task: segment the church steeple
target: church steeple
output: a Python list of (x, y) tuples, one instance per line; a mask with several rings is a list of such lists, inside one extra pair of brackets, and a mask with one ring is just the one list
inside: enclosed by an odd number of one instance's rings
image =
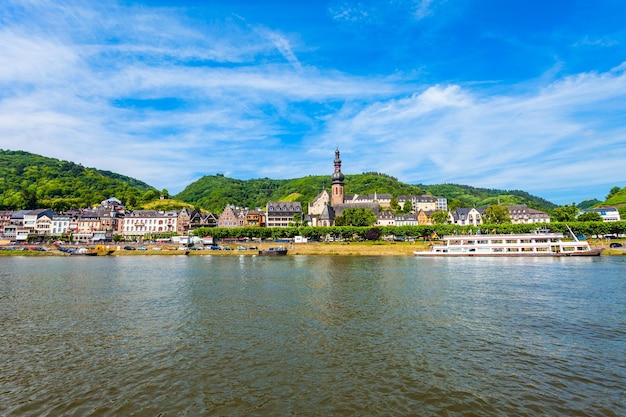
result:
[(344, 176), (341, 170), (341, 164), (340, 153), (338, 147), (335, 152), (334, 171), (332, 175), (331, 198), (331, 205), (342, 204), (344, 203)]

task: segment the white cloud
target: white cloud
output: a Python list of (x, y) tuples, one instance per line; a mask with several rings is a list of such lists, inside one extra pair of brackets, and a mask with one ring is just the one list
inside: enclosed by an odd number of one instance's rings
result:
[[(606, 172), (621, 172), (626, 145), (626, 62), (607, 72), (588, 72), (549, 82), (544, 79), (495, 93), (480, 85), (441, 84), (416, 86), (415, 81), (392, 77), (363, 77), (303, 65), (298, 58), (298, 44), (280, 31), (230, 18), (204, 26), (190, 21), (181, 10), (127, 7), (107, 2), (91, 7), (82, 3), (34, 1), (14, 4), (15, 18), (0, 17), (0, 117), (0, 148), (24, 150), (122, 173), (175, 193), (202, 175), (219, 172), (239, 178), (264, 177), (281, 178), (330, 173), (335, 145), (341, 148), (346, 174), (367, 171), (385, 172), (407, 182), (428, 184), (450, 182), (497, 188), (516, 188), (539, 193), (607, 183)], [(335, 8), (336, 20), (369, 16), (371, 9), (361, 4), (343, 3)], [(436, 3), (426, 0), (412, 4), (425, 17)], [(172, 108), (157, 108), (150, 100), (172, 99)]]
[[(324, 144), (329, 148), (337, 141), (350, 152), (350, 159), (364, 170), (382, 171), (408, 181), (428, 184), (445, 182), (466, 183), (494, 188), (552, 190), (606, 182), (606, 172), (619, 172), (620, 157), (626, 153), (626, 119), (626, 75), (616, 71), (602, 74), (582, 74), (559, 81), (525, 95), (496, 96), (455, 86), (435, 86), (404, 99), (395, 99), (374, 103), (353, 114), (344, 114), (329, 122)], [(605, 114), (614, 114), (619, 120), (606, 119)]]

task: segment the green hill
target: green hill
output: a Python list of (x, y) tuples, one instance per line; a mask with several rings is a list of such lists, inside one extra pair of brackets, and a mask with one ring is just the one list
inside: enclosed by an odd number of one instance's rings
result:
[[(160, 194), (156, 189), (141, 181), (114, 173), (85, 167), (81, 165), (20, 151), (0, 151), (0, 210), (49, 207), (57, 211), (94, 205), (110, 197), (116, 197), (131, 209), (143, 207), (158, 198)], [(324, 175), (282, 180), (275, 180), (267, 178), (239, 180), (217, 175), (202, 177), (188, 186), (174, 198), (181, 201), (176, 203), (168, 200), (169, 205), (178, 207), (185, 203), (220, 214), (227, 204), (251, 208), (264, 207), (268, 201), (300, 201), (304, 207), (323, 189), (330, 190), (330, 175)], [(533, 208), (546, 211), (553, 209), (557, 205), (519, 190), (506, 190), (486, 189), (454, 184), (426, 185), (412, 185), (403, 183), (391, 176), (382, 173), (370, 172), (369, 173), (345, 175), (345, 193), (350, 194), (362, 194), (385, 193), (397, 197), (401, 195), (420, 195), (425, 191), (430, 195), (447, 198), (449, 207), (482, 207), (494, 204), (512, 205), (525, 204)], [(623, 190), (611, 197), (616, 199), (625, 198)]]
[(608, 206), (625, 206), (626, 204), (626, 187), (618, 191), (607, 196), (607, 200), (603, 203), (599, 205)]
[(79, 208), (91, 206), (111, 197), (116, 197), (130, 208), (158, 198), (160, 194), (157, 190), (143, 182), (111, 172), (89, 168), (70, 162), (41, 156), (21, 151), (10, 151), (0, 150), (0, 209), (13, 210), (49, 207), (57, 211), (73, 208)]
[[(300, 201), (304, 208), (323, 188), (330, 189), (330, 177), (326, 175), (284, 180), (273, 180), (268, 178), (245, 180), (238, 180), (218, 175), (202, 177), (187, 187), (175, 198), (219, 214), (227, 204), (250, 208), (265, 207), (266, 201)], [(402, 195), (421, 195), (424, 190), (433, 196), (446, 197), (451, 208), (461, 207), (486, 206), (499, 203), (504, 205), (525, 204), (532, 208), (548, 211), (557, 206), (548, 201), (519, 190), (508, 191), (502, 190), (485, 189), (453, 184), (433, 185), (411, 185), (400, 182), (396, 178), (380, 173), (365, 173), (363, 174), (345, 175), (345, 193), (350, 194), (388, 193), (395, 197)]]

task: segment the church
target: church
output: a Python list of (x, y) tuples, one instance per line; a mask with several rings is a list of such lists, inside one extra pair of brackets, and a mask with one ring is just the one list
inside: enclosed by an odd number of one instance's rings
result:
[(311, 219), (311, 226), (333, 226), (335, 217), (340, 216), (345, 209), (352, 208), (363, 208), (371, 210), (378, 218), (380, 207), (389, 207), (391, 200), (391, 194), (375, 194), (371, 195), (345, 194), (344, 189), (344, 175), (341, 170), (341, 161), (339, 148), (335, 150), (334, 171), (331, 176), (331, 194), (324, 190), (314, 198), (312, 202), (308, 204), (308, 213)]

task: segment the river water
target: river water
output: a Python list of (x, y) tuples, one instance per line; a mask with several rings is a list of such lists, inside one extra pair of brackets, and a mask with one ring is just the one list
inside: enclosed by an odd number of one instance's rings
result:
[(269, 257), (243, 256), (137, 256), (129, 257), (0, 257), (0, 416), (362, 416), (625, 416), (626, 410), (626, 258), (438, 258), (308, 256)]

